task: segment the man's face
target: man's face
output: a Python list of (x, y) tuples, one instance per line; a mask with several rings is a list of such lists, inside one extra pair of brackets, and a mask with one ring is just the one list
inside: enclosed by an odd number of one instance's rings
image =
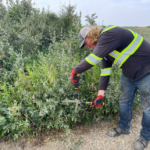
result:
[(87, 38), (86, 38), (84, 43), (85, 45), (85, 47), (93, 49), (95, 48), (96, 44), (93, 44), (91, 39)]

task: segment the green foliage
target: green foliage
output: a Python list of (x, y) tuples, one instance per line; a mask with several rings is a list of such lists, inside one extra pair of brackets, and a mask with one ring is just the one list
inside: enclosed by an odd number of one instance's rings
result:
[(35, 9), (32, 4), (30, 0), (23, 0), (20, 2), (17, 0), (15, 2), (11, 0), (8, 0), (8, 11), (3, 20), (0, 21), (1, 26), (7, 33), (8, 41), (12, 47), (14, 47), (15, 52), (20, 52), (22, 48), (23, 50), (23, 56), (32, 56), (36, 53), (37, 49), (45, 53), (49, 46), (49, 44), (53, 42), (52, 41), (53, 36), (56, 36), (58, 42), (61, 38), (60, 35), (64, 35), (64, 37), (67, 37), (70, 30), (74, 32), (77, 32), (73, 30), (75, 30), (76, 26), (79, 26), (80, 18), (82, 16), (78, 16), (75, 12), (75, 6), (69, 5), (68, 6), (62, 5), (61, 10), (60, 9), (61, 14), (59, 16), (49, 10), (45, 12), (44, 8), (41, 13), (39, 9)]
[(3, 4), (3, 2), (2, 4), (3, 0), (0, 0), (0, 19), (2, 19), (6, 13), (6, 8)]
[(23, 16), (27, 17), (31, 15), (33, 10), (34, 10), (31, 3), (31, 0), (23, 0), (20, 2), (19, 0), (13, 1), (14, 0), (9, 0), (7, 1), (8, 7), (8, 14), (11, 20), (15, 21), (20, 22), (20, 20), (22, 17)]
[[(38, 63), (35, 63), (31, 66), (26, 65), (26, 70), (25, 72), (21, 69), (18, 70), (18, 74), (13, 85), (7, 85), (5, 81), (0, 87), (1, 91), (0, 97), (1, 99), (1, 107), (0, 114), (4, 117), (3, 120), (7, 120), (3, 124), (6, 122), (5, 126), (2, 127), (2, 131), (3, 130), (10, 135), (14, 136), (14, 133), (19, 136), (25, 132), (33, 132), (36, 127), (39, 132), (45, 130), (52, 128), (67, 128), (68, 126), (73, 125), (77, 123), (77, 121), (81, 122), (81, 120), (88, 120), (88, 114), (83, 113), (84, 115), (81, 118), (79, 113), (77, 114), (74, 113), (74, 104), (69, 105), (65, 105), (61, 103), (62, 100), (69, 99), (73, 99), (73, 88), (68, 79), (70, 75), (70, 70), (75, 64), (75, 58), (69, 58), (65, 51), (68, 47), (64, 43), (60, 44), (61, 47), (55, 43), (55, 47), (57, 45), (57, 53), (52, 53), (50, 48), (50, 53), (46, 56), (39, 52), (39, 59)], [(74, 60), (72, 64), (68, 63), (71, 61), (70, 59)], [(82, 110), (81, 113), (86, 110)], [(64, 46), (64, 50), (62, 49)]]
[[(74, 99), (74, 89), (69, 79), (70, 77), (70, 73), (73, 67), (90, 52), (88, 49), (85, 49), (85, 53), (80, 54), (78, 51), (79, 49), (78, 40), (74, 34), (70, 32), (70, 37), (64, 41), (56, 42), (56, 36), (53, 40), (53, 44), (49, 47), (48, 52), (45, 56), (42, 52), (38, 53), (38, 61), (30, 65), (26, 64), (25, 70), (21, 67), (22, 68), (17, 68), (18, 72), (14, 80), (13, 84), (8, 84), (8, 82), (3, 82), (0, 87), (1, 92), (0, 95), (1, 102), (0, 107), (0, 114), (3, 119), (3, 124), (6, 124), (1, 126), (2, 130), (1, 137), (6, 133), (10, 136), (14, 136), (14, 139), (24, 133), (34, 133), (35, 129), (38, 133), (53, 128), (61, 129), (59, 128), (67, 128), (75, 125), (78, 123), (91, 123), (99, 118), (99, 114), (118, 113), (114, 108), (113, 110), (114, 105), (117, 109), (117, 94), (119, 93), (116, 86), (114, 97), (111, 95), (113, 92), (112, 88), (110, 93), (105, 96), (109, 98), (105, 100), (106, 106), (102, 107), (98, 109), (79, 106), (76, 114), (74, 113), (75, 109), (75, 104), (63, 104), (62, 101), (68, 99)], [(100, 66), (98, 65), (81, 75), (81, 82), (79, 95), (79, 99), (85, 101), (92, 101), (95, 99), (98, 89), (98, 82), (100, 71)], [(112, 86), (117, 85), (117, 84), (112, 77)], [(114, 79), (116, 80), (116, 74), (119, 79), (119, 74), (116, 72)], [(116, 99), (114, 103), (112, 103), (112, 99)], [(71, 50), (73, 46), (75, 49)], [(109, 107), (111, 108), (109, 111)]]
[(59, 14), (60, 18), (60, 19), (62, 22), (62, 24), (64, 28), (63, 28), (65, 33), (69, 33), (67, 32), (74, 29), (73, 26), (74, 24), (79, 23), (80, 17), (76, 14), (75, 13), (76, 5), (72, 5), (70, 4), (67, 6), (66, 6), (62, 4), (61, 7)]
[(91, 16), (87, 15), (85, 16), (86, 20), (84, 21), (86, 21), (88, 25), (96, 25), (96, 21), (95, 21), (98, 17), (96, 14), (96, 13), (92, 14)]

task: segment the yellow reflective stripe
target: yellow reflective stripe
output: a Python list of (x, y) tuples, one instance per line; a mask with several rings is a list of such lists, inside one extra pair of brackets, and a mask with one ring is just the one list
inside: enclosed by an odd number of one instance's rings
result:
[(86, 57), (85, 59), (88, 63), (92, 65), (97, 65), (91, 61)]
[(103, 33), (111, 29), (117, 27), (115, 26), (110, 26), (112, 27), (106, 29), (101, 33)]
[(99, 76), (110, 76), (111, 72), (111, 68), (112, 70), (111, 66), (110, 68), (101, 69), (101, 75)]
[(91, 54), (87, 56), (85, 60), (90, 64), (92, 65), (96, 65), (98, 63), (103, 59), (99, 57), (92, 53)]
[(119, 55), (121, 53), (116, 50), (113, 51), (113, 52), (118, 54)]
[(131, 55), (127, 55), (124, 60), (120, 63), (119, 67), (121, 67), (124, 62), (134, 53), (135, 53), (135, 52), (139, 47), (142, 43), (143, 41), (143, 37), (141, 37), (140, 41), (133, 51), (129, 54)]
[(136, 34), (132, 31), (132, 30), (128, 29), (131, 33), (132, 32), (132, 33), (134, 36), (134, 38)]
[(118, 54), (117, 55), (121, 54), (117, 51), (115, 50), (109, 54), (109, 55), (114, 58), (118, 57), (113, 54), (114, 53)]
[(114, 56), (110, 54), (109, 54), (111, 57), (115, 58), (115, 56)]
[(110, 74), (101, 74), (101, 76), (110, 76)]
[(109, 68), (101, 69), (101, 71), (111, 70), (112, 68), (111, 67)]
[(89, 55), (92, 55), (95, 59), (99, 60), (101, 60), (103, 59), (97, 56), (92, 53)]
[(135, 41), (138, 36), (138, 35), (137, 33), (135, 37), (130, 44), (120, 53), (116, 59), (115, 58), (114, 64), (116, 64), (116, 63), (119, 58), (124, 52), (130, 48)]

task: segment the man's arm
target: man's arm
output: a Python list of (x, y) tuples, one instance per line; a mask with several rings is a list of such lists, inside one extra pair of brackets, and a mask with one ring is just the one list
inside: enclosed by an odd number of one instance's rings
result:
[(98, 96), (101, 95), (104, 97), (105, 91), (106, 90), (99, 90), (98, 92)]
[(105, 57), (102, 61), (102, 66), (100, 78), (99, 83), (99, 87), (98, 96), (100, 96), (100, 95), (104, 97), (105, 92), (107, 88), (110, 77), (112, 64), (113, 63), (109, 62)]

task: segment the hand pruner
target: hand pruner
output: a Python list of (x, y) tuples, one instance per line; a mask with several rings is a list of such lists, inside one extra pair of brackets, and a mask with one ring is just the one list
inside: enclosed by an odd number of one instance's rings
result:
[[(78, 83), (77, 81), (74, 85), (75, 89), (75, 93), (74, 96), (75, 100), (66, 100), (61, 102), (66, 103), (76, 103), (75, 110), (75, 114), (77, 112), (77, 108), (79, 104), (84, 105), (92, 105), (90, 106), (94, 105), (94, 102), (80, 102), (78, 99), (78, 91), (79, 87), (78, 89), (79, 84), (79, 79), (80, 79), (79, 75), (74, 75), (73, 78), (74, 80), (78, 80)], [(100, 104), (103, 105), (104, 105), (104, 101), (103, 103), (102, 100)]]

